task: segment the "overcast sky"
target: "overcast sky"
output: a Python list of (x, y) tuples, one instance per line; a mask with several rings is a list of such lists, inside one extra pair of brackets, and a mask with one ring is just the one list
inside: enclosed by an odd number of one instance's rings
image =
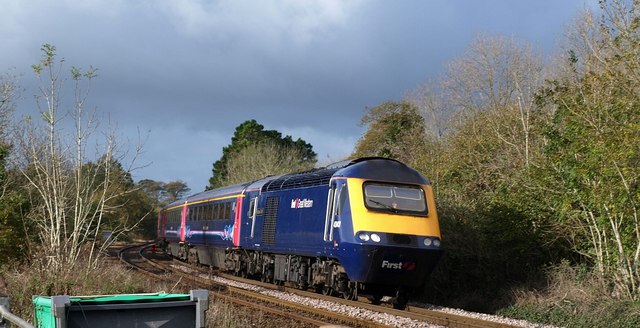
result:
[(117, 123), (121, 139), (135, 141), (139, 131), (149, 135), (139, 164), (151, 164), (134, 172), (135, 180), (148, 178), (165, 182), (182, 179), (196, 192), (206, 187), (213, 162), (220, 158), (222, 147), (228, 145), (236, 125), (253, 118), (269, 129), (275, 129), (294, 138), (301, 137), (313, 145), (321, 163), (338, 161), (350, 154), (363, 129), (359, 123), (365, 109), (387, 100), (400, 100), (405, 93), (442, 72), (446, 64), (461, 53), (478, 34), (507, 36), (530, 43), (545, 55), (556, 51), (569, 24), (586, 7), (596, 7), (598, 0), (490, 0), (392, 1), (222, 0), (218, 1), (196, 0), (0, 0), (0, 74), (10, 71), (20, 76), (20, 84), (25, 88), (16, 113), (17, 118), (34, 110), (35, 78), (29, 67), (39, 61), (42, 43), (55, 44), (59, 57), (65, 58), (67, 64), (87, 68), (91, 65), (99, 69), (90, 98), (91, 106)]

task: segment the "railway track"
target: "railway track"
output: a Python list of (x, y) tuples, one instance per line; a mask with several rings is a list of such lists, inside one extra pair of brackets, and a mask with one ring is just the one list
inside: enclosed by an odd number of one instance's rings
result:
[(177, 265), (174, 263), (180, 263), (160, 253), (153, 253), (149, 251), (151, 244), (139, 244), (124, 247), (117, 252), (117, 257), (126, 265), (137, 270), (141, 273), (159, 280), (174, 281), (178, 280), (179, 283), (187, 284), (210, 290), (214, 297), (229, 303), (269, 314), (296, 321), (303, 327), (320, 327), (332, 324), (332, 322), (320, 320), (313, 317), (300, 315), (288, 309), (285, 303), (278, 307), (271, 305), (266, 298), (262, 298), (258, 295), (254, 295), (237, 288), (229, 287), (189, 273), (182, 270), (176, 270)]
[(172, 259), (162, 254), (149, 252), (150, 245), (134, 245), (119, 252), (121, 261), (155, 278), (187, 281), (212, 291), (214, 296), (238, 305), (254, 308), (260, 311), (293, 319), (308, 326), (319, 326), (335, 324), (357, 327), (425, 327), (434, 326), (457, 327), (491, 327), (495, 328), (512, 327), (535, 326), (526, 322), (500, 319), (496, 317), (483, 315), (473, 316), (459, 314), (444, 310), (410, 306), (405, 310), (394, 310), (390, 304), (374, 305), (364, 298), (353, 301), (289, 287), (275, 285), (225, 274)]

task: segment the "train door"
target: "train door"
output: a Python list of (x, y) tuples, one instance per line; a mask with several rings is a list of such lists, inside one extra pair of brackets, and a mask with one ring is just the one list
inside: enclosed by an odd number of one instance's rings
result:
[(242, 220), (242, 201), (244, 197), (238, 197), (232, 209), (234, 223), (233, 224), (233, 234), (232, 232), (233, 245), (237, 247), (240, 246), (240, 236), (242, 225), (241, 226)]
[(331, 183), (328, 193), (327, 207), (325, 220), (324, 235), (324, 242), (329, 244), (328, 247), (337, 247), (339, 238), (338, 234), (342, 223), (341, 217), (347, 195), (346, 182), (345, 180), (333, 180)]
[(181, 242), (185, 242), (185, 237), (186, 221), (189, 209), (188, 208), (186, 200), (185, 203), (182, 209), (180, 219), (179, 233), (180, 239)]
[(260, 198), (259, 192), (249, 192), (245, 194), (244, 201), (242, 202), (243, 206), (243, 210), (241, 214), (242, 218), (242, 227), (241, 238), (243, 241), (245, 246), (255, 246), (260, 243), (260, 234), (258, 218), (261, 214), (259, 213), (264, 209), (259, 209), (259, 204)]

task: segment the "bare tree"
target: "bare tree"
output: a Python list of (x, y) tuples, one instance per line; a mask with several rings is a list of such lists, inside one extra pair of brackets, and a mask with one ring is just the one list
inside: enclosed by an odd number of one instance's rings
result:
[(10, 122), (10, 118), (14, 110), (14, 103), (18, 97), (18, 88), (15, 76), (8, 73), (0, 76), (0, 138), (5, 138), (8, 130), (8, 126)]
[[(92, 81), (96, 76), (96, 69), (92, 68), (84, 72), (75, 67), (71, 67), (71, 78), (74, 84), (73, 103), (71, 110), (63, 110), (63, 86), (66, 81), (63, 72), (64, 60), (56, 61), (55, 46), (46, 44), (42, 46), (43, 58), (33, 68), (41, 83), (40, 92), (36, 100), (42, 121), (28, 118), (22, 121), (16, 132), (17, 149), (16, 166), (28, 182), (26, 187), (33, 206), (28, 218), (38, 227), (40, 244), (45, 257), (48, 269), (63, 276), (76, 270), (79, 257), (87, 256), (87, 267), (95, 267), (102, 246), (97, 243), (105, 215), (123, 205), (114, 201), (120, 196), (133, 190), (114, 187), (115, 179), (111, 178), (114, 166), (124, 155), (120, 151), (113, 131), (101, 132), (96, 114), (86, 112), (86, 102)], [(89, 161), (89, 142), (95, 142), (95, 161), (90, 165), (86, 165)], [(124, 231), (131, 227), (120, 227), (116, 233)], [(103, 133), (104, 140), (98, 140), (98, 132)], [(71, 133), (65, 132), (70, 126), (74, 127)]]
[(534, 100), (535, 93), (543, 83), (543, 68), (541, 56), (533, 51), (531, 45), (518, 43), (512, 39), (501, 37), (479, 37), (471, 45), (464, 56), (452, 62), (445, 79), (443, 88), (448, 101), (455, 106), (455, 110), (463, 121), (471, 115), (475, 115), (479, 112), (494, 111), (498, 116), (506, 119), (489, 120), (490, 126), (479, 127), (479, 129), (491, 128), (501, 142), (509, 146), (512, 152), (513, 159), (518, 159), (526, 168), (530, 165), (532, 149), (532, 113), (535, 107)]
[(18, 97), (18, 88), (15, 76), (8, 74), (0, 76), (0, 166), (0, 183), (0, 199), (2, 199), (5, 194), (7, 185), (6, 181), (6, 175), (4, 171), (4, 167), (5, 156), (7, 156), (9, 146), (6, 140), (7, 138), (7, 133), (9, 129), (10, 119), (14, 110), (15, 101)]

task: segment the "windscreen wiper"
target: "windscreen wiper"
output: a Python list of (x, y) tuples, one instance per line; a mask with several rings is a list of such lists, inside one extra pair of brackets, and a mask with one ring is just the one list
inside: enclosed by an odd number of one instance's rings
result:
[(382, 206), (382, 207), (391, 211), (395, 213), (398, 213), (398, 210), (395, 208), (389, 205), (370, 199), (366, 199), (369, 201), (375, 204)]

